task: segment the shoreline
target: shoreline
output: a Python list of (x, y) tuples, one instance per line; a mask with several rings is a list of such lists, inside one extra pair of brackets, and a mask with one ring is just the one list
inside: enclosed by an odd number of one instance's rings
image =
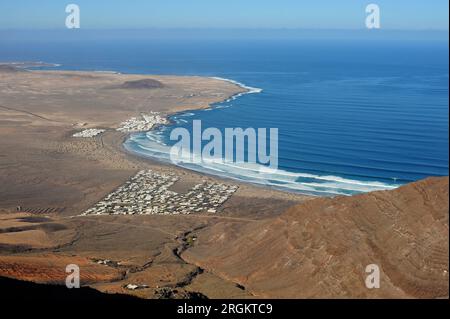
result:
[[(124, 135), (120, 142), (121, 148), (126, 154), (140, 160), (147, 161), (169, 167), (173, 167), (178, 169), (214, 179), (240, 184), (244, 184), (249, 186), (271, 191), (279, 192), (304, 198), (320, 198), (320, 195), (307, 194), (286, 189), (270, 185), (266, 185), (244, 180), (245, 179), (238, 179), (227, 176), (219, 175), (202, 171), (191, 169), (171, 163), (155, 157), (143, 155), (128, 149), (125, 145), (126, 141), (134, 134), (140, 134), (155, 131), (161, 127), (169, 127), (177, 124), (173, 117), (178, 116), (192, 112), (205, 110), (208, 109), (216, 109), (219, 104), (234, 100), (242, 96), (249, 94), (257, 94), (263, 92), (263, 89), (248, 86), (240, 82), (230, 79), (219, 77), (204, 77), (229, 83), (230, 83), (242, 90), (229, 96), (222, 100), (214, 102), (201, 108), (195, 108), (165, 113), (164, 118), (169, 122), (166, 124), (158, 124), (148, 131), (129, 132)], [(112, 74), (127, 74), (113, 71), (92, 71), (95, 72), (103, 73), (116, 72)], [(198, 78), (203, 76), (194, 75)]]
[[(315, 178), (327, 180), (327, 178), (333, 178), (328, 181), (346, 184), (358, 185), (362, 186), (374, 188), (370, 190), (363, 190), (350, 194), (346, 194), (345, 191), (350, 189), (336, 187), (336, 192), (312, 189), (310, 190), (298, 188), (298, 189), (285, 185), (268, 184), (254, 180), (247, 180), (245, 175), (234, 176), (230, 176), (231, 172), (225, 172), (222, 174), (212, 172), (212, 169), (200, 164), (198, 169), (172, 163), (167, 158), (149, 155), (139, 151), (133, 150), (131, 146), (127, 147), (126, 142), (130, 140), (133, 134), (144, 134), (157, 131), (162, 127), (172, 127), (178, 124), (173, 118), (178, 116), (182, 117), (186, 114), (207, 109), (220, 109), (221, 104), (237, 99), (247, 94), (253, 94), (262, 92), (262, 89), (250, 87), (242, 83), (229, 79), (216, 77), (212, 77), (212, 79), (223, 81), (237, 86), (245, 91), (234, 94), (224, 100), (213, 103), (207, 107), (194, 109), (190, 109), (169, 113), (165, 117), (168, 122), (167, 124), (158, 124), (149, 131), (131, 132), (124, 140), (123, 147), (127, 153), (145, 160), (151, 160), (163, 164), (180, 168), (186, 170), (201, 174), (235, 182), (244, 183), (255, 187), (279, 191), (291, 194), (316, 198), (327, 197), (332, 198), (342, 196), (348, 197), (375, 191), (391, 190), (403, 186), (404, 184), (389, 185), (378, 181), (353, 180), (338, 176), (330, 175), (316, 175)], [(307, 173), (299, 173), (286, 170), (277, 170), (274, 174), (283, 175), (297, 174), (300, 176), (307, 175), (314, 176)], [(301, 183), (292, 183), (296, 185), (304, 185)], [(345, 192), (338, 192), (340, 190)]]
[[(161, 127), (173, 127), (177, 123), (174, 117), (181, 116), (188, 113), (207, 109), (218, 109), (222, 103), (234, 100), (246, 94), (262, 93), (262, 89), (248, 86), (232, 79), (217, 77), (187, 76), (183, 75), (173, 77), (181, 79), (191, 78), (208, 79), (230, 84), (237, 89), (229, 94), (208, 103), (203, 103), (196, 106), (191, 106), (186, 102), (176, 108), (172, 107), (159, 113), (169, 122), (165, 124), (156, 124), (150, 131), (131, 132), (124, 138), (123, 145), (124, 150), (134, 156), (138, 156), (142, 160), (152, 160), (192, 171), (197, 173), (246, 184), (258, 187), (302, 196), (321, 197), (351, 196), (356, 194), (388, 189), (392, 189), (401, 185), (391, 185), (376, 181), (368, 181), (356, 179), (350, 179), (332, 175), (309, 174), (279, 169), (274, 177), (269, 171), (257, 176), (257, 170), (252, 168), (248, 170), (242, 167), (219, 170), (224, 173), (215, 174), (214, 170), (202, 165), (198, 169), (176, 165), (156, 156), (146, 155), (129, 149), (124, 145), (134, 134), (150, 132), (155, 132)], [(130, 76), (167, 78), (173, 76), (159, 76), (143, 74), (129, 74), (112, 71), (73, 71), (61, 69), (53, 70), (30, 70), (29, 72), (45, 73), (49, 74), (54, 73), (61, 75), (72, 74), (88, 75), (93, 74), (101, 76)], [(311, 184), (295, 181), (299, 178), (314, 179)], [(45, 64), (44, 67), (54, 66), (58, 64)], [(127, 120), (124, 116), (120, 121)], [(97, 126), (104, 129), (104, 126)], [(237, 173), (232, 171), (237, 169)], [(337, 183), (342, 185), (333, 185)]]
[(161, 159), (157, 157), (148, 156), (129, 150), (125, 145), (133, 134), (140, 134), (155, 131), (162, 126), (169, 127), (177, 124), (173, 117), (178, 116), (192, 112), (205, 110), (208, 109), (217, 109), (216, 105), (229, 101), (234, 100), (246, 94), (253, 94), (262, 92), (263, 89), (254, 88), (233, 80), (217, 77), (205, 77), (233, 84), (244, 91), (233, 94), (220, 101), (214, 102), (209, 105), (199, 108), (195, 108), (178, 111), (169, 112), (163, 115), (168, 122), (167, 124), (156, 124), (151, 130), (147, 131), (132, 132), (122, 133), (123, 135), (118, 142), (117, 151), (122, 152), (134, 159), (155, 165), (171, 168), (210, 179), (237, 184), (241, 186), (245, 185), (251, 188), (255, 188), (270, 192), (274, 192), (284, 194), (290, 197), (296, 197), (302, 200), (324, 197), (322, 196), (292, 191), (287, 189), (279, 188), (270, 185), (266, 185), (240, 179), (233, 178), (228, 176), (219, 175), (192, 169), (177, 165)]
[[(219, 104), (235, 100), (242, 96), (249, 94), (258, 94), (264, 91), (262, 89), (248, 86), (240, 82), (230, 79), (219, 77), (204, 77), (233, 84), (243, 91), (241, 91), (233, 94), (220, 101), (217, 101), (203, 107), (171, 112), (163, 115), (168, 122), (167, 124), (158, 124), (156, 125), (148, 131), (128, 132), (122, 139), (121, 148), (126, 154), (138, 159), (145, 161), (179, 169), (183, 171), (187, 171), (202, 176), (242, 185), (243, 184), (260, 189), (278, 192), (302, 198), (310, 198), (331, 197), (305, 193), (271, 185), (267, 185), (228, 176), (215, 174), (189, 168), (177, 165), (156, 157), (144, 155), (129, 149), (125, 146), (126, 142), (130, 139), (133, 134), (143, 134), (154, 131), (161, 127), (170, 127), (177, 124), (173, 117), (178, 116), (183, 116), (183, 114), (210, 109), (216, 109)], [(125, 73), (115, 73), (118, 74), (127, 74)], [(203, 77), (197, 75), (195, 77)]]

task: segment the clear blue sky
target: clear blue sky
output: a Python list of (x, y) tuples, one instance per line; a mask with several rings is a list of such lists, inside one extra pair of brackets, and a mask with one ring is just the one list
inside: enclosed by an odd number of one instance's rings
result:
[(0, 0), (0, 29), (46, 29), (63, 28), (66, 15), (65, 6), (70, 3), (78, 4), (81, 9), (81, 27), (88, 29), (169, 28), (266, 28), (355, 29), (364, 28), (365, 8), (368, 3), (376, 3), (381, 7), (382, 21), (382, 29), (431, 29), (448, 30), (448, 0), (371, 0), (367, 1), (357, 0), (71, 0), (67, 1), (57, 0)]

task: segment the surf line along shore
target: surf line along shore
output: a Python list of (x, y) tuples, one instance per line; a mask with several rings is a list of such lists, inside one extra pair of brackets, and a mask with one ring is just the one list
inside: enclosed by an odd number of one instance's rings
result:
[[(192, 137), (189, 130), (185, 128), (176, 128), (171, 131), (170, 136), (170, 140), (177, 141), (171, 148), (170, 153), (170, 159), (175, 164), (181, 162), (185, 163), (200, 164), (203, 162), (215, 163), (219, 164), (230, 163), (260, 164), (267, 165), (270, 169), (275, 170), (278, 168), (278, 128), (269, 128), (269, 135), (266, 128), (246, 128), (245, 130), (241, 128), (225, 128), (225, 135), (217, 128), (208, 128), (202, 130), (201, 120), (194, 120), (192, 124)], [(269, 137), (269, 150), (267, 147), (267, 137)], [(209, 142), (205, 145), (202, 145), (204, 141)], [(245, 148), (246, 140), (249, 147)], [(223, 154), (223, 145), (225, 150), (225, 154)]]
[[(278, 128), (269, 128), (269, 134), (267, 134), (267, 128), (225, 128), (225, 135), (223, 136), (222, 131), (217, 128), (211, 127), (202, 130), (202, 124), (201, 120), (194, 120), (192, 123), (192, 136), (188, 129), (180, 127), (172, 129), (170, 136), (170, 141), (178, 141), (170, 148), (170, 160), (176, 165), (181, 163), (188, 164), (214, 163), (217, 164), (234, 163), (257, 164), (267, 165), (269, 169), (276, 171), (278, 167)], [(234, 100), (244, 95), (249, 94), (262, 93), (262, 89), (249, 86), (234, 80), (218, 77), (210, 77), (213, 79), (228, 82), (235, 85), (245, 91), (233, 95), (223, 102)], [(269, 142), (269, 150), (267, 147), (267, 142)], [(208, 142), (205, 146), (202, 142)], [(245, 147), (247, 141), (247, 150)]]
[[(176, 142), (167, 152), (172, 163), (176, 165), (181, 164), (195, 164), (210, 163), (226, 165), (227, 164), (252, 165), (259, 164), (262, 170), (275, 172), (278, 167), (278, 128), (254, 128), (250, 127), (242, 128), (238, 127), (232, 128), (224, 128), (224, 135), (220, 129), (213, 127), (209, 127), (203, 130), (201, 120), (192, 120), (192, 131), (182, 127), (175, 127), (170, 130), (170, 140)], [(261, 93), (262, 89), (250, 87), (233, 80), (216, 77), (212, 77), (212, 79), (228, 82), (244, 90), (244, 91), (235, 94), (223, 101), (211, 104), (208, 109), (212, 109), (215, 105), (233, 100), (243, 95), (248, 94)], [(167, 116), (166, 121), (153, 126), (149, 131), (155, 131), (161, 126), (175, 125), (176, 121), (169, 119), (178, 116), (183, 116), (187, 111), (184, 111)], [(135, 153), (132, 147), (127, 147), (130, 136), (125, 140), (124, 147), (132, 153)], [(143, 133), (141, 129), (133, 133)], [(168, 146), (164, 143), (158, 143), (159, 145)]]

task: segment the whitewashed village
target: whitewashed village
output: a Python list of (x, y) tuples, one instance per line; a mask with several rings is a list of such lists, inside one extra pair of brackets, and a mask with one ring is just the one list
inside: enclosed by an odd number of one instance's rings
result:
[(170, 214), (217, 213), (219, 208), (237, 191), (238, 187), (234, 185), (228, 185), (220, 183), (215, 183), (205, 182), (196, 185), (186, 193), (180, 194), (169, 189), (180, 178), (173, 174), (161, 174), (148, 170), (142, 170), (128, 181), (113, 192), (109, 194), (102, 200), (82, 214), (83, 216), (96, 215), (145, 215), (162, 214), (166, 215)]
[(84, 130), (76, 133), (72, 135), (73, 137), (80, 138), (91, 138), (101, 134), (102, 133), (106, 131), (103, 129), (86, 129)]
[(140, 117), (133, 117), (126, 121), (121, 123), (117, 129), (117, 131), (124, 132), (131, 132), (150, 131), (154, 126), (162, 124), (169, 124), (166, 118), (162, 116), (157, 112), (151, 112), (148, 114), (141, 114)]
[[(162, 116), (157, 112), (151, 112), (148, 114), (141, 113), (139, 117), (133, 117), (119, 124), (119, 126), (116, 130), (120, 132), (130, 133), (135, 132), (149, 131), (157, 125), (168, 124), (168, 122), (166, 118)], [(79, 138), (92, 138), (97, 136), (105, 132), (107, 130), (95, 128), (90, 128), (73, 134), (72, 137)]]
[[(142, 170), (123, 185), (107, 196), (93, 207), (84, 212), (81, 216), (102, 215), (139, 215), (168, 214), (217, 213), (219, 209), (237, 190), (238, 186), (219, 183), (204, 182), (196, 185), (186, 193), (180, 194), (169, 190), (180, 178), (173, 174), (161, 174), (148, 170)], [(167, 119), (155, 111), (148, 114), (142, 114), (138, 117), (134, 117), (121, 123), (116, 130), (127, 133), (151, 130), (154, 126), (168, 123)], [(77, 138), (93, 138), (106, 131), (102, 129), (89, 128), (72, 135)]]

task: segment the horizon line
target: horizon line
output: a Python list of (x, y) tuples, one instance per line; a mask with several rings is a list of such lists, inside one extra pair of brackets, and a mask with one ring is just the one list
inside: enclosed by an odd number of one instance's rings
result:
[(61, 31), (65, 30), (72, 31), (142, 31), (154, 30), (175, 31), (251, 31), (360, 31), (381, 32), (385, 31), (408, 32), (449, 32), (449, 29), (427, 28), (408, 29), (402, 28), (392, 28), (368, 29), (363, 27), (359, 28), (319, 28), (285, 27), (272, 28), (268, 27), (239, 27), (231, 28), (209, 27), (131, 27), (117, 28), (99, 27), (101, 28), (82, 27), (78, 29), (68, 29), (64, 27), (57, 27), (43, 28), (37, 27), (39, 28), (0, 28), (0, 31)]

